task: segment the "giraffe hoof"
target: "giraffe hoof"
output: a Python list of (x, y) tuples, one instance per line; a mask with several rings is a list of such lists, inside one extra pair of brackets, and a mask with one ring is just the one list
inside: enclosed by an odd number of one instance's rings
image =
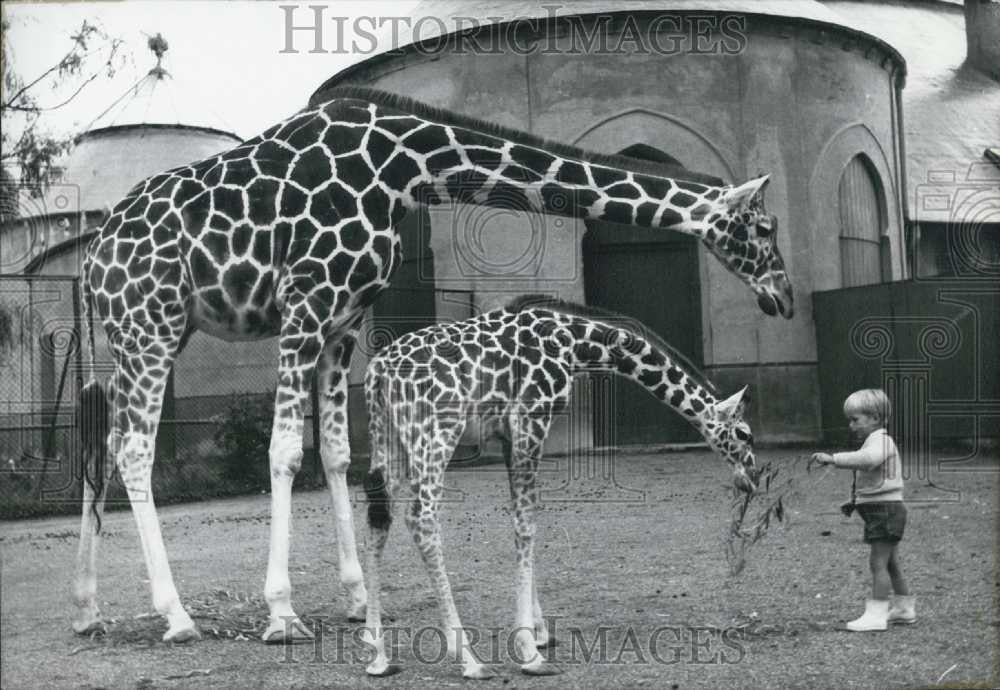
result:
[(261, 637), (265, 644), (274, 645), (295, 644), (299, 643), (310, 642), (314, 639), (314, 635), (299, 618), (291, 620), (272, 621)]
[(366, 668), (366, 673), (371, 676), (376, 677), (387, 677), (398, 674), (402, 671), (402, 666), (395, 664), (389, 664), (384, 658), (371, 663)]
[(202, 636), (193, 623), (189, 627), (177, 628), (169, 628), (162, 638), (164, 642), (183, 643), (199, 640)]
[(550, 676), (562, 674), (563, 670), (556, 665), (540, 661), (522, 665), (521, 670), (525, 675), (534, 676)]
[(554, 637), (547, 636), (543, 637), (536, 637), (536, 649), (549, 649), (553, 648), (557, 645), (557, 641)]
[(347, 620), (350, 622), (366, 622), (366, 613), (367, 609), (366, 605), (362, 603), (351, 608), (347, 614)]
[(487, 680), (496, 676), (488, 666), (481, 665), (476, 667), (463, 671), (463, 677), (467, 679), (478, 680)]
[[(367, 622), (367, 612), (366, 608), (363, 608), (360, 613), (349, 613), (347, 617), (348, 622), (352, 622), (355, 623), (360, 622), (362, 623)], [(389, 622), (393, 622), (397, 619), (392, 614), (382, 610), (380, 616), (380, 620)]]
[(88, 636), (98, 631), (103, 634), (107, 634), (107, 626), (99, 614), (91, 614), (79, 618), (72, 623), (73, 630), (77, 635)]

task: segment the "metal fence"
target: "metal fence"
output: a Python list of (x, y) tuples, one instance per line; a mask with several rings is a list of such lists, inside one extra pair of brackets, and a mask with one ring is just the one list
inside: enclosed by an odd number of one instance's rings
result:
[(41, 505), (56, 505), (79, 499), (78, 482), (74, 482), (70, 459), (76, 455), (76, 435), (74, 431), (74, 403), (80, 369), (76, 283), (73, 278), (0, 276), (0, 502), (0, 514), (32, 514)]
[[(76, 398), (86, 377), (80, 344), (79, 284), (76, 277), (0, 276), (0, 518), (79, 511), (82, 475), (76, 425)], [(277, 378), (277, 338), (248, 342), (227, 342), (196, 332), (177, 361), (169, 381), (157, 437), (157, 456), (153, 472), (153, 491), (158, 504), (265, 490), (269, 487), (268, 448)], [(366, 320), (351, 364), (349, 406), (352, 451), (358, 460), (352, 474), (363, 472), (367, 451), (367, 423), (363, 401), (363, 371), (375, 348), (400, 335), (433, 322), (463, 319), (475, 313), (472, 291), (390, 288), (384, 292)], [(325, 482), (319, 455), (319, 431), (312, 421), (317, 398), (315, 388), (306, 413), (305, 456), (295, 487), (318, 487)], [(96, 325), (97, 375), (105, 382), (113, 367), (102, 329)], [(125, 504), (125, 491), (116, 477), (109, 489), (108, 505)]]
[(972, 280), (963, 277), (904, 281), (813, 293), (823, 428), (826, 441), (840, 444), (847, 441), (842, 414), (842, 402), (849, 393), (860, 388), (884, 387), (893, 405), (893, 432), (902, 448), (924, 458), (931, 446), (970, 440), (978, 444), (997, 441), (1000, 416), (1000, 287), (995, 280)]

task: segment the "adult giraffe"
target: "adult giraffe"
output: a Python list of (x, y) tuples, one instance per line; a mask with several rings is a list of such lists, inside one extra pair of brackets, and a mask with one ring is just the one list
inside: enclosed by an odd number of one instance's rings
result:
[[(303, 455), (303, 412), (314, 370), (320, 378), (321, 455), (335, 508), (341, 581), (350, 594), (349, 618), (362, 618), (367, 595), (356, 553), (346, 473), (350, 458), (346, 412), (348, 368), (358, 322), (401, 260), (396, 225), (409, 208), (448, 200), (485, 205), (502, 205), (693, 234), (753, 291), (765, 313), (792, 316), (792, 290), (775, 242), (776, 219), (763, 210), (762, 192), (767, 176), (734, 188), (686, 170), (599, 155), (369, 89), (336, 89), (329, 101), (303, 111), (225, 153), (150, 177), (133, 188), (116, 207), (88, 249), (83, 268), (83, 313), (88, 329), (94, 305), (107, 332), (116, 364), (107, 395), (111, 405), (110, 432), (84, 434), (89, 451), (75, 589), (77, 632), (86, 633), (102, 625), (96, 601), (96, 561), (110, 453), (121, 474), (139, 530), (156, 610), (168, 620), (164, 640), (185, 641), (199, 636), (174, 587), (150, 487), (155, 438), (168, 371), (195, 329), (229, 340), (279, 336), (279, 374), (269, 458), (271, 471), (270, 549), (265, 586), (270, 621), (263, 640), (276, 643), (311, 636), (292, 610), (288, 571), (291, 485)], [(80, 397), (84, 408), (99, 407), (104, 394), (92, 373)], [(93, 369), (93, 330), (87, 337)]]

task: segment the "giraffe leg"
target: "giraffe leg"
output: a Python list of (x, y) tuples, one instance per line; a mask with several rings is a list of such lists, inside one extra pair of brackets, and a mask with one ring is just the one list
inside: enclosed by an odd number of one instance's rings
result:
[(365, 669), (369, 675), (383, 677), (393, 675), (401, 670), (399, 666), (390, 663), (386, 654), (382, 623), (380, 576), (385, 545), (387, 541), (392, 519), (392, 497), (395, 491), (387, 485), (387, 479), (382, 468), (374, 466), (366, 478), (365, 486), (368, 502), (368, 536), (366, 545), (368, 586), (365, 627), (364, 632), (365, 640), (373, 649), (374, 657)]
[[(514, 527), (517, 562), (516, 591), (515, 648), (522, 671), (528, 675), (551, 675), (562, 673), (559, 668), (546, 662), (538, 648), (548, 645), (548, 635), (541, 614), (534, 582), (534, 537), (536, 528), (534, 514), (538, 499), (535, 479), (542, 446), (548, 427), (549, 419), (526, 419), (512, 422), (512, 445), (508, 468)], [(536, 636), (540, 623), (545, 636), (544, 644)]]
[[(543, 649), (555, 646), (555, 639), (551, 637), (538, 599), (535, 572), (532, 562), (532, 573), (531, 588), (533, 628), (536, 648)], [(512, 455), (513, 449), (510, 435), (501, 435), (502, 452), (508, 467), (512, 469), (514, 460)], [(515, 483), (510, 482), (512, 506), (517, 504), (517, 497), (515, 493)], [(513, 480), (513, 473), (508, 476)]]
[(154, 609), (167, 619), (168, 629), (163, 637), (163, 641), (182, 642), (198, 639), (200, 635), (191, 618), (182, 605), (175, 586), (164, 546), (151, 488), (151, 473), (155, 435), (131, 433), (124, 435), (118, 463), (127, 491), (140, 534), (140, 538), (150, 580)]
[[(83, 484), (83, 505), (74, 584), (74, 600), (77, 610), (72, 626), (77, 634), (86, 635), (106, 629), (96, 601), (97, 587), (97, 556), (100, 546), (100, 524), (103, 516), (107, 484), (113, 474), (113, 464), (107, 461), (116, 457), (115, 450), (108, 447), (113, 436), (106, 434), (99, 438), (84, 439), (82, 451), (83, 470), (86, 478)], [(95, 395), (89, 395), (85, 389), (81, 394), (81, 424), (95, 424), (96, 429), (85, 429), (87, 435), (101, 435), (105, 430), (102, 421), (108, 404), (113, 401), (113, 392), (107, 394), (98, 388)], [(91, 409), (96, 405), (104, 406), (104, 409)]]
[(395, 478), (405, 473), (400, 463), (405, 461), (406, 453), (396, 428), (388, 419), (388, 412), (380, 385), (382, 381), (374, 368), (369, 368), (366, 378), (366, 398), (370, 447), (370, 468), (364, 483), (367, 505), (368, 538), (366, 543), (368, 590), (364, 636), (375, 654), (366, 668), (367, 674), (375, 676), (389, 676), (400, 670), (399, 665), (391, 665), (386, 655), (382, 620), (380, 576), (384, 551), (392, 521), (397, 482)]
[(96, 495), (92, 488), (85, 484), (84, 490), (83, 513), (81, 521), (81, 535), (78, 549), (74, 593), (74, 598), (77, 609), (77, 614), (72, 624), (74, 630), (77, 634), (88, 635), (93, 632), (105, 630), (105, 625), (96, 602), (97, 585), (96, 560), (100, 544), (100, 534), (98, 530), (94, 513), (103, 514), (103, 509), (106, 491), (102, 490)]
[[(167, 379), (175, 350), (175, 346), (159, 352), (160, 346), (153, 345), (140, 356), (120, 356), (115, 378), (115, 417), (110, 446), (115, 454), (116, 463), (126, 490), (139, 532), (141, 545), (149, 576), (154, 609), (167, 619), (168, 629), (163, 636), (163, 641), (182, 642), (198, 639), (200, 635), (191, 618), (182, 605), (174, 583), (163, 540), (152, 491), (151, 482), (156, 433)], [(149, 361), (160, 359), (158, 366), (148, 366)]]
[(543, 649), (556, 646), (555, 638), (550, 635), (537, 595), (537, 575), (533, 567), (532, 572), (532, 605), (535, 639), (535, 644), (538, 649)]
[(349, 367), (355, 341), (353, 332), (348, 334), (339, 342), (328, 341), (318, 363), (321, 446), (320, 452), (333, 504), (337, 541), (340, 582), (348, 594), (348, 621), (364, 621), (367, 594), (357, 552), (351, 502), (347, 482), (347, 472), (351, 458), (348, 429), (347, 404)]
[(450, 655), (461, 663), (463, 668), (463, 677), (471, 679), (487, 679), (493, 677), (493, 673), (476, 659), (472, 651), (455, 605), (444, 561), (438, 514), (438, 509), (443, 491), (444, 470), (462, 433), (463, 427), (459, 426), (445, 430), (437, 428), (433, 440), (433, 448), (416, 449), (413, 457), (422, 458), (424, 462), (411, 462), (412, 470), (420, 483), (412, 487), (417, 495), (406, 514), (406, 523), (425, 563), (442, 618), (442, 626)]
[(323, 345), (318, 329), (314, 332), (303, 332), (303, 324), (318, 323), (304, 302), (287, 307), (279, 340), (279, 372), (274, 421), (269, 452), (271, 476), (271, 518), (269, 556), (264, 592), (269, 608), (269, 624), (262, 636), (264, 642), (270, 644), (287, 644), (311, 640), (314, 636), (294, 612), (291, 603), (291, 585), (288, 573), (288, 564), (291, 524), (291, 494), (293, 480), (301, 465), (303, 454), (304, 410), (317, 360)]
[(74, 597), (77, 613), (72, 625), (77, 634), (86, 635), (106, 629), (96, 601), (97, 585), (97, 572), (96, 563), (99, 550), (101, 537), (98, 525), (103, 516), (107, 485), (110, 473), (103, 467), (98, 466), (94, 469), (105, 474), (104, 482), (96, 492), (89, 482), (84, 482), (83, 511), (81, 520), (80, 539), (76, 562)]
[(291, 490), (294, 477), (301, 465), (303, 454), (301, 436), (280, 432), (276, 427), (272, 433), (272, 439), (269, 452), (271, 472), (271, 518), (269, 556), (264, 592), (269, 608), (269, 625), (261, 637), (264, 642), (270, 644), (287, 644), (313, 639), (313, 634), (298, 617), (291, 605), (291, 586), (288, 570), (291, 522)]

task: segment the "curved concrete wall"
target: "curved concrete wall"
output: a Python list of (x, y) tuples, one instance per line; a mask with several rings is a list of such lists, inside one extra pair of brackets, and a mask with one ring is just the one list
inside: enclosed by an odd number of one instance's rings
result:
[(81, 211), (100, 210), (108, 206), (112, 207), (138, 182), (156, 173), (205, 158), (237, 145), (241, 140), (234, 135), (214, 130), (180, 126), (137, 125), (110, 128), (89, 132), (82, 137), (67, 160), (61, 183), (79, 186)]
[[(131, 125), (91, 131), (82, 136), (65, 160), (61, 176), (41, 198), (23, 200), (20, 218), (5, 224), (0, 231), (0, 273), (20, 273), (43, 252), (66, 252), (81, 234), (97, 228), (102, 223), (105, 210), (111, 208), (138, 182), (158, 172), (202, 159), (234, 146), (241, 140), (234, 135), (206, 128), (152, 125)], [(46, 266), (39, 271), (51, 275), (59, 272)], [(76, 275), (79, 270), (73, 270), (66, 275)]]
[[(486, 54), (440, 52), (429, 55), (410, 50), (353, 67), (341, 78), (326, 83), (361, 83), (591, 149), (614, 152), (641, 141), (674, 156), (688, 166), (740, 182), (764, 170), (773, 176), (767, 192), (767, 207), (780, 218), (779, 244), (793, 278), (798, 314), (788, 322), (763, 316), (742, 284), (702, 250), (704, 359), (708, 373), (726, 390), (744, 382), (754, 384), (758, 435), (775, 441), (816, 439), (819, 425), (814, 333), (810, 295), (813, 290), (840, 287), (838, 189), (841, 172), (854, 155), (865, 154), (878, 172), (886, 210), (893, 280), (905, 277), (899, 180), (899, 125), (895, 87), (904, 67), (881, 45), (849, 31), (842, 32), (800, 20), (747, 16), (745, 46), (740, 54), (600, 54), (571, 51), (571, 36), (556, 23), (547, 27), (560, 50), (519, 54), (509, 50)], [(443, 209), (431, 214), (437, 279), (486, 293), (484, 307), (498, 301), (497, 292), (548, 290), (576, 300), (582, 297), (579, 242), (584, 229), (581, 222), (519, 218), (517, 214), (500, 212), (501, 220), (483, 224), (490, 236), (493, 264), (503, 264), (499, 257), (523, 252), (525, 227), (547, 234), (560, 251), (545, 254), (529, 279), (507, 280), (455, 269), (464, 248), (451, 246), (460, 215), (471, 211)], [(643, 28), (656, 14), (639, 14)], [(518, 37), (520, 46), (543, 37)]]

